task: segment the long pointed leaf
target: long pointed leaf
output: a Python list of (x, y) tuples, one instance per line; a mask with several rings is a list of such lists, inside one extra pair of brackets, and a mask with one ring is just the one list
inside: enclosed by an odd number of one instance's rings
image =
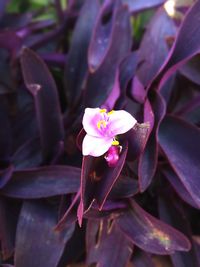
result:
[(21, 58), (21, 63), (24, 79), (26, 86), (30, 91), (33, 95), (35, 101), (37, 117), (38, 121), (41, 141), (43, 153), (45, 160), (52, 160), (56, 153), (59, 149), (60, 145), (63, 140), (64, 136), (64, 131), (62, 122), (61, 118), (61, 114), (56, 85), (47, 67), (37, 54), (31, 50), (27, 48), (25, 48), (22, 53)]

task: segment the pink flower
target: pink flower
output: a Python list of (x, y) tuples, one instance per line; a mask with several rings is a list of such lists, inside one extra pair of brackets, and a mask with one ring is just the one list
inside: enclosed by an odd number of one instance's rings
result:
[(134, 117), (126, 111), (122, 110), (107, 112), (106, 109), (92, 108), (86, 108), (85, 113), (83, 117), (83, 127), (87, 134), (84, 138), (82, 148), (83, 155), (90, 155), (96, 157), (100, 156), (107, 152), (112, 145), (119, 145), (119, 143), (116, 139), (117, 135), (125, 133), (131, 129), (135, 125), (136, 121)]

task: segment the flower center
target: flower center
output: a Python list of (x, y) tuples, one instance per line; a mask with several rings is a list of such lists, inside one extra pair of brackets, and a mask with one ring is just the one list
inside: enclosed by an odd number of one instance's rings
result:
[(107, 124), (108, 123), (104, 120), (99, 120), (97, 123), (97, 128), (99, 129), (106, 128)]

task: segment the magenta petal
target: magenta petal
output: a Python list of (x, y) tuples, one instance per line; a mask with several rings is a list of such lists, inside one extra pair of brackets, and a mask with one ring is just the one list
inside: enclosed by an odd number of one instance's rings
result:
[(101, 136), (97, 127), (97, 125), (98, 121), (102, 119), (101, 115), (100, 110), (99, 108), (86, 108), (85, 111), (82, 122), (84, 130), (90, 135), (98, 137), (99, 136)]
[(102, 155), (106, 152), (107, 152), (112, 143), (113, 138), (100, 138), (92, 136), (91, 136), (87, 134), (84, 138), (82, 146), (82, 152), (84, 156), (89, 155), (96, 157), (98, 157)]
[(127, 112), (123, 110), (117, 110), (119, 111), (115, 111), (109, 115), (110, 119), (110, 125), (109, 127), (111, 131), (112, 135), (112, 136), (116, 136), (116, 135), (125, 133), (131, 129), (135, 125), (137, 121), (136, 120), (132, 115)]

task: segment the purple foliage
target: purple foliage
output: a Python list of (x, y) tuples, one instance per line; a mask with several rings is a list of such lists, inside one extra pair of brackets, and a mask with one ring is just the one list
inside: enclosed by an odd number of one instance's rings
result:
[[(107, 267), (148, 266), (157, 267), (156, 259), (161, 259), (160, 264), (168, 263), (170, 267), (200, 267), (200, 218), (199, 214), (200, 202), (200, 28), (200, 1), (196, 1), (183, 15), (178, 25), (173, 17), (168, 16), (163, 7), (164, 0), (69, 0), (65, 11), (60, 0), (51, 1), (56, 14), (54, 19), (36, 20), (37, 12), (29, 10), (15, 14), (6, 9), (10, 1), (0, 0), (0, 206), (0, 267), (66, 267), (72, 264), (85, 263), (89, 266)], [(110, 137), (112, 146), (103, 155), (94, 157), (87, 153), (82, 155), (82, 144), (86, 134), (82, 124), (85, 108), (97, 108), (108, 117), (111, 110), (125, 110), (136, 119), (133, 127), (127, 127), (128, 131), (120, 131)], [(145, 24), (140, 38), (134, 38), (138, 33), (134, 26), (134, 22), (145, 14), (150, 8), (151, 20)], [(105, 121), (98, 119), (92, 127), (104, 125)], [(104, 143), (108, 136), (105, 130)]]

